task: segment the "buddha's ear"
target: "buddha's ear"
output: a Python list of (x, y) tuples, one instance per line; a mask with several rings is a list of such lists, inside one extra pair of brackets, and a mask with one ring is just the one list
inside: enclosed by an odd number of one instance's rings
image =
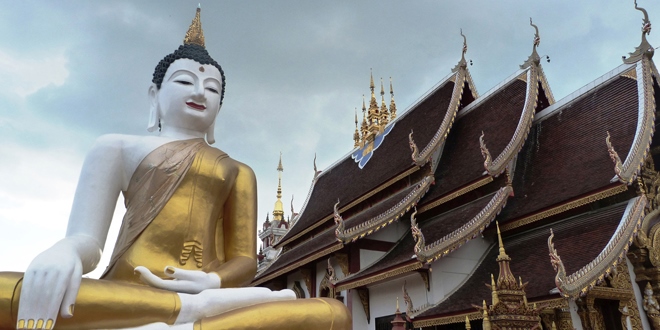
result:
[(215, 122), (207, 129), (206, 136), (206, 140), (209, 145), (215, 143), (214, 131), (215, 127)]
[(157, 98), (158, 90), (157, 86), (153, 83), (149, 88), (148, 93), (150, 108), (149, 118), (148, 122), (147, 131), (152, 132), (159, 128), (159, 114)]
[(217, 119), (217, 114), (219, 113), (222, 106), (222, 104), (221, 103), (216, 113), (216, 117), (213, 122), (207, 130), (206, 133), (206, 139), (208, 144), (214, 144), (215, 142), (214, 132), (215, 126), (215, 122)]

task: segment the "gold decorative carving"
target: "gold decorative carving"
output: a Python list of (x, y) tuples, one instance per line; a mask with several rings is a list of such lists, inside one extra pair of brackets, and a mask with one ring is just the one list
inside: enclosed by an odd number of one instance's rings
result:
[[(626, 262), (621, 262), (616, 265), (616, 272), (612, 274), (609, 282), (612, 287), (616, 289), (620, 289), (624, 290), (630, 294), (630, 298), (626, 299), (620, 299), (619, 310), (622, 311), (622, 324), (626, 324), (626, 318), (630, 320), (633, 330), (642, 330), (642, 324), (636, 299), (634, 293), (630, 275), (628, 271), (628, 267)], [(624, 309), (628, 311), (624, 313)]]
[(194, 44), (205, 48), (205, 43), (203, 31), (202, 29), (200, 15), (201, 9), (198, 5), (197, 11), (196, 9), (196, 14), (184, 38), (184, 44)]
[(493, 177), (489, 176), (486, 176), (471, 184), (457, 190), (449, 194), (444, 196), (437, 200), (431, 203), (425, 205), (419, 208), (419, 212), (423, 213), (427, 211), (445, 203), (469, 192), (485, 185), (493, 181)]
[(655, 330), (660, 330), (660, 306), (657, 300), (654, 296), (654, 293), (652, 288), (650, 282), (648, 282), (645, 288), (644, 293), (643, 308), (646, 313), (649, 320), (652, 324)]
[(404, 281), (404, 283), (402, 287), (402, 291), (403, 299), (406, 305), (406, 317), (410, 322), (410, 316), (413, 313), (414, 309), (412, 300), (407, 291), (406, 286), (406, 281)]
[(369, 294), (369, 290), (366, 288), (360, 288), (356, 289), (358, 295), (366, 316), (368, 324), (370, 323), (370, 307)]
[(619, 75), (622, 77), (631, 78), (629, 79), (637, 80), (637, 72), (635, 68), (634, 66), (633, 68)]
[(312, 272), (311, 270), (306, 268), (302, 268), (301, 270), (300, 268), (300, 272), (303, 277), (308, 293), (309, 291), (310, 296), (314, 296), (314, 289), (312, 286)]
[(508, 185), (499, 189), (484, 208), (476, 215), (462, 226), (451, 233), (436, 241), (428, 245), (425, 244), (423, 235), (416, 222), (415, 216), (416, 212), (411, 215), (411, 230), (416, 243), (414, 250), (417, 259), (423, 262), (429, 263), (447, 255), (468, 241), (478, 236), (500, 211), (505, 205), (508, 197), (512, 195), (513, 191), (512, 187)]
[(392, 277), (411, 272), (416, 270), (422, 268), (423, 264), (416, 260), (412, 263), (380, 273), (357, 280), (352, 280), (346, 283), (340, 283), (337, 287), (337, 291), (342, 291), (346, 290), (360, 287), (383, 280)]
[(258, 286), (258, 285), (266, 282), (286, 273), (296, 269), (310, 262), (318, 259), (329, 254), (337, 251), (343, 248), (343, 244), (338, 242), (333, 245), (325, 249), (315, 253), (311, 255), (280, 269), (266, 276), (257, 279), (250, 284), (252, 286)]
[(484, 318), (481, 312), (474, 312), (470, 313), (436, 318), (423, 320), (413, 320), (413, 328), (421, 328), (434, 326), (439, 325), (444, 325), (449, 324), (460, 323), (464, 322), (466, 317), (470, 320), (480, 320)]
[(463, 42), (462, 53), (461, 59), (457, 64), (451, 71), (455, 73), (458, 72), (462, 69), (467, 69), (467, 62), (465, 59), (465, 55), (468, 49), (466, 37), (463, 33), (461, 28), (460, 30), (460, 34), (463, 38)]
[(627, 191), (627, 186), (622, 184), (597, 193), (592, 194), (576, 200), (556, 206), (545, 211), (531, 215), (509, 223), (502, 225), (502, 231), (506, 231), (520, 227), (563, 212), (609, 197), (616, 195), (623, 192)]
[(529, 81), (527, 82), (526, 97), (522, 112), (516, 128), (511, 139), (499, 155), (493, 160), (491, 160), (491, 155), (486, 146), (483, 132), (479, 139), (481, 152), (485, 160), (484, 163), (485, 173), (495, 177), (499, 176), (522, 148), (532, 126), (536, 108), (538, 102), (539, 84), (538, 69), (537, 65), (532, 65), (523, 75), (529, 76)]
[(335, 233), (338, 240), (345, 243), (355, 241), (383, 228), (397, 220), (413, 207), (428, 191), (431, 185), (435, 181), (434, 176), (430, 175), (423, 178), (405, 197), (392, 207), (380, 214), (368, 220), (348, 229), (344, 229), (344, 221), (337, 208), (339, 201), (334, 205), (334, 219), (337, 226)]
[(429, 291), (430, 291), (430, 280), (429, 271), (425, 269), (421, 269), (421, 270), (417, 272), (419, 273), (425, 285), (426, 290)]
[(349, 268), (349, 263), (348, 254), (344, 253), (335, 253), (335, 258), (341, 269), (344, 276), (345, 277), (349, 275), (350, 275)]
[(548, 246), (550, 253), (550, 261), (557, 274), (555, 278), (555, 283), (561, 294), (565, 297), (570, 297), (574, 299), (584, 296), (598, 283), (602, 282), (605, 276), (611, 273), (614, 268), (624, 257), (629, 247), (641, 224), (641, 220), (644, 216), (645, 208), (647, 203), (645, 196), (640, 196), (629, 202), (625, 217), (621, 220), (621, 224), (617, 229), (608, 243), (596, 258), (576, 272), (570, 275), (566, 275), (564, 266), (552, 242), (554, 235), (551, 229), (551, 234), (548, 239)]
[(335, 286), (337, 282), (337, 278), (336, 278), (334, 269), (331, 263), (330, 258), (328, 258), (327, 261), (326, 273), (319, 286), (319, 296), (331, 298), (336, 298), (336, 288)]

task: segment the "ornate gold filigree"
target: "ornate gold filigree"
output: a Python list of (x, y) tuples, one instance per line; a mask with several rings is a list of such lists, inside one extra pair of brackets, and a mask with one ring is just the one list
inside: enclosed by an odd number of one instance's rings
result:
[(201, 8), (199, 5), (196, 11), (196, 14), (187, 32), (184, 39), (184, 44), (193, 44), (198, 45), (205, 48), (205, 43), (203, 31), (202, 29), (200, 16)]
[(413, 263), (409, 263), (399, 267), (394, 268), (384, 272), (382, 272), (357, 280), (345, 283), (339, 283), (337, 287), (337, 291), (342, 291), (351, 289), (361, 287), (393, 277), (408, 273), (419, 269), (423, 267), (423, 264), (420, 262), (415, 260)]
[(335, 258), (341, 269), (344, 276), (345, 277), (349, 275), (350, 275), (349, 268), (349, 263), (348, 254), (344, 253), (335, 253)]
[(366, 316), (368, 324), (369, 322), (370, 324), (370, 313), (369, 290), (366, 288), (358, 288), (356, 290)]
[(555, 282), (561, 294), (565, 297), (570, 297), (574, 299), (584, 296), (598, 283), (602, 282), (605, 276), (609, 275), (612, 271), (625, 255), (630, 245), (640, 226), (642, 218), (644, 217), (645, 207), (647, 202), (645, 196), (640, 196), (630, 202), (626, 211), (626, 216), (621, 220), (621, 224), (617, 229), (608, 243), (596, 258), (576, 272), (570, 275), (566, 274), (564, 266), (552, 242), (554, 235), (551, 229), (551, 234), (548, 239), (548, 245), (551, 264), (557, 273), (555, 277)]
[(615, 150), (610, 141), (610, 134), (608, 130), (607, 135), (605, 140), (608, 150), (609, 155), (615, 165), (614, 171), (621, 182), (628, 184), (631, 184), (633, 178), (629, 178), (625, 179), (622, 177), (623, 169), (623, 165), (620, 158), (618, 154)]
[(312, 271), (309, 269), (305, 268), (301, 268), (300, 271), (301, 274), (305, 283), (307, 289), (310, 294), (310, 296), (313, 296), (314, 289), (312, 285)]
[(418, 202), (428, 191), (431, 185), (435, 181), (432, 175), (423, 178), (405, 197), (392, 207), (380, 214), (353, 227), (346, 229), (344, 227), (344, 221), (337, 208), (339, 201), (334, 205), (334, 218), (337, 226), (335, 233), (338, 240), (345, 243), (357, 240), (383, 228), (397, 220), (418, 203)]
[(319, 286), (319, 294), (324, 297), (332, 298), (336, 298), (336, 286), (337, 280), (334, 269), (331, 263), (330, 258), (328, 258), (327, 263), (326, 272)]
[(406, 286), (406, 281), (404, 281), (404, 283), (402, 287), (402, 291), (403, 299), (406, 305), (406, 317), (408, 321), (412, 321), (410, 319), (410, 315), (411, 315), (414, 309), (412, 300), (407, 291)]
[(493, 177), (487, 176), (488, 177), (483, 177), (477, 181), (471, 184), (457, 190), (448, 194), (433, 202), (420, 207), (419, 212), (423, 213), (456, 198), (476, 189), (481, 187), (493, 181)]
[(414, 218), (414, 213), (411, 219), (411, 229), (416, 242), (415, 249), (415, 254), (418, 260), (429, 263), (447, 255), (470, 240), (478, 236), (500, 211), (505, 206), (507, 199), (513, 192), (512, 186), (506, 186), (499, 189), (484, 208), (476, 215), (462, 226), (451, 233), (436, 241), (428, 245), (425, 244), (423, 235)]
[(537, 213), (503, 225), (501, 230), (506, 231), (520, 227), (563, 212), (588, 204), (598, 200), (613, 196), (626, 191), (628, 189), (626, 185), (618, 185), (603, 191), (589, 195), (579, 199), (553, 207), (543, 212)]
[(437, 318), (422, 320), (417, 320), (413, 321), (414, 328), (422, 328), (434, 326), (438, 325), (442, 325), (460, 323), (464, 322), (466, 317), (470, 320), (480, 320), (484, 318), (481, 312), (472, 312), (470, 313), (450, 316), (446, 316)]
[(629, 70), (624, 72), (625, 73), (620, 74), (621, 77), (625, 77), (633, 80), (637, 80), (637, 73), (635, 68), (633, 66), (633, 68)]

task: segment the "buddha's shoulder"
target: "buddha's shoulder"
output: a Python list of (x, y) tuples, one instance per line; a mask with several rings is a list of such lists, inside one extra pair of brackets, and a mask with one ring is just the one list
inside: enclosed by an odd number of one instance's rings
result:
[(251, 167), (246, 164), (235, 159), (231, 157), (225, 152), (215, 147), (207, 145), (204, 149), (204, 157), (216, 161), (221, 160), (223, 165), (222, 167), (227, 170), (234, 172), (238, 175), (243, 176), (254, 176), (254, 173)]

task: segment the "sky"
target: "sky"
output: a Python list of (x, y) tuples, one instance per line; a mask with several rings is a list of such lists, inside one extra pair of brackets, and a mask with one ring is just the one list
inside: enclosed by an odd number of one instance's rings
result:
[[(369, 95), (369, 75), (371, 69), (377, 83), (382, 76), (386, 82), (392, 77), (399, 116), (445, 77), (460, 59), (462, 45), (461, 28), (467, 37), (469, 68), (479, 94), (483, 94), (516, 71), (531, 53), (534, 30), (528, 23), (531, 16), (541, 35), (539, 54), (549, 56), (551, 61), (542, 63), (556, 101), (620, 65), (622, 57), (639, 45), (643, 14), (634, 9), (633, 1), (610, 0), (578, 1), (438, 1), (344, 0), (336, 1), (208, 1), (202, 3), (202, 22), (208, 52), (223, 66), (227, 79), (225, 101), (216, 123), (216, 146), (254, 169), (258, 182), (258, 218), (259, 228), (276, 201), (278, 157), (282, 152), (282, 184), (286, 217), (292, 197), (296, 213), (302, 208), (312, 181), (314, 156), (319, 170), (325, 170), (352, 150), (355, 107), (361, 107), (363, 94)], [(0, 2), (0, 218), (0, 271), (24, 271), (33, 257), (63, 237), (83, 159), (97, 137), (110, 133), (147, 135), (148, 91), (155, 64), (180, 45), (196, 10), (197, 1), (54, 1), (6, 0)], [(106, 266), (124, 209), (120, 198), (100, 267), (89, 276), (97, 278)], [(651, 22), (660, 17), (660, 1), (638, 0), (640, 6), (647, 8)], [(648, 38), (651, 44), (660, 46), (660, 40), (653, 31)], [(349, 177), (346, 182), (337, 182), (350, 189)]]

